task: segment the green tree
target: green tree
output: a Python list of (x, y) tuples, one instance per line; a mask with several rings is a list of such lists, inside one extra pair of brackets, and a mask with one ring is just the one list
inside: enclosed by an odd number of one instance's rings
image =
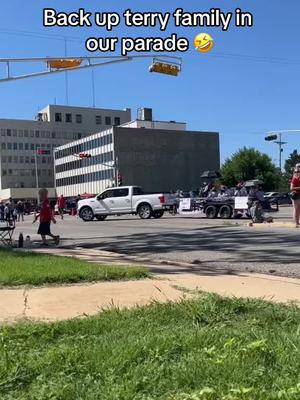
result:
[(285, 162), (284, 170), (287, 175), (291, 175), (293, 169), (297, 163), (300, 163), (300, 155), (296, 149), (289, 155), (289, 157)]
[(280, 185), (282, 175), (280, 171), (272, 162), (272, 161), (268, 155), (260, 152), (253, 148), (248, 148), (244, 147), (233, 154), (233, 156), (225, 161), (221, 169), (222, 183), (228, 186), (235, 186), (237, 182), (255, 179), (261, 179), (264, 183), (265, 190), (272, 190), (277, 189)]

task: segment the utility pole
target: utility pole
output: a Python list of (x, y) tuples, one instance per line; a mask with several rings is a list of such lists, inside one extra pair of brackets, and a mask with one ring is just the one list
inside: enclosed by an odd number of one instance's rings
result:
[(278, 144), (279, 148), (279, 166), (281, 172), (282, 170), (282, 159), (283, 145), (287, 144), (287, 142), (283, 142), (282, 139), (282, 134), (280, 131), (279, 136), (279, 140), (274, 142), (274, 143)]
[(38, 195), (39, 190), (39, 186), (38, 169), (38, 156), (37, 158), (39, 149), (38, 147), (35, 152), (35, 167), (36, 181), (37, 197), (37, 206), (39, 202), (39, 193)]

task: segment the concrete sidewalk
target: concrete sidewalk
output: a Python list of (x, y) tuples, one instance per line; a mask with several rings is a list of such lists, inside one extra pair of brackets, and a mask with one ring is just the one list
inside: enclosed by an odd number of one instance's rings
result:
[(166, 274), (158, 275), (153, 279), (147, 279), (138, 281), (90, 283), (70, 286), (50, 287), (23, 289), (6, 289), (0, 290), (0, 322), (11, 322), (26, 318), (34, 320), (53, 321), (93, 315), (103, 310), (114, 306), (122, 308), (146, 305), (154, 301), (162, 302), (179, 300), (184, 297), (189, 297), (197, 295), (197, 291), (211, 292), (227, 296), (261, 298), (276, 302), (296, 302), (300, 304), (300, 280), (262, 275), (248, 275), (244, 274), (238, 275), (216, 275), (212, 276), (189, 273), (172, 275)]

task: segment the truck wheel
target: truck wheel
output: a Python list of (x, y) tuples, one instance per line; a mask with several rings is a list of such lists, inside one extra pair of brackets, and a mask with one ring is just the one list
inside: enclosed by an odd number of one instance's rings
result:
[(97, 216), (96, 214), (96, 219), (99, 221), (103, 221), (108, 217), (105, 215), (99, 215)]
[(217, 217), (218, 211), (217, 207), (213, 205), (210, 205), (206, 207), (205, 211), (206, 217), (212, 219)]
[(230, 219), (232, 216), (233, 210), (231, 206), (227, 205), (223, 205), (223, 207), (222, 205), (219, 211), (219, 214), (220, 218), (226, 219)]
[(94, 215), (92, 209), (89, 207), (83, 207), (81, 211), (80, 212), (80, 218), (85, 222), (89, 222), (93, 220), (94, 219)]
[(158, 211), (154, 211), (152, 214), (153, 218), (157, 219), (161, 218), (164, 214), (164, 211), (162, 210), (156, 210)]
[(152, 214), (152, 209), (150, 205), (148, 204), (143, 204), (139, 206), (138, 210), (138, 214), (141, 219), (147, 219), (151, 218)]

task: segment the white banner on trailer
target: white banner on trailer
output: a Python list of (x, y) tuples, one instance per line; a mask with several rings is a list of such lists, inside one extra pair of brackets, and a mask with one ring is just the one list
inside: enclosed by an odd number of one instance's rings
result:
[(189, 198), (182, 198), (181, 200), (180, 198), (179, 207), (179, 212), (185, 210), (190, 211), (191, 207), (191, 199)]
[(248, 209), (248, 197), (246, 196), (242, 197), (235, 197), (235, 203), (234, 208), (237, 210), (243, 210)]

